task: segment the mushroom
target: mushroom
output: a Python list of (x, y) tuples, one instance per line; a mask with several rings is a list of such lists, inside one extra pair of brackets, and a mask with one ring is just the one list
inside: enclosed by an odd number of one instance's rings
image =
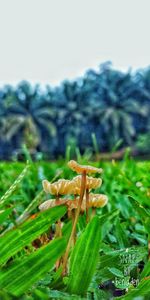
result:
[[(63, 264), (63, 274), (65, 274), (66, 270), (66, 266), (70, 248), (72, 241), (75, 235), (76, 229), (76, 227), (78, 219), (82, 205), (83, 199), (86, 190), (86, 206), (87, 205), (89, 197), (89, 193), (88, 189), (86, 189), (86, 175), (92, 173), (102, 173), (102, 169), (93, 167), (92, 166), (82, 165), (78, 164), (76, 161), (72, 160), (71, 159), (68, 163), (68, 165), (72, 170), (78, 172), (76, 173), (81, 174), (80, 194), (75, 216), (72, 230), (68, 244), (66, 250), (64, 257)], [(88, 222), (88, 207), (86, 207), (86, 216)]]
[(55, 202), (57, 202), (56, 199), (50, 199), (44, 202), (39, 206), (39, 210), (42, 211), (44, 211), (50, 208), (54, 207), (58, 205), (61, 205), (66, 204), (66, 200), (62, 200), (58, 203)]
[(71, 160), (68, 163), (68, 165), (71, 169), (79, 174), (83, 174), (81, 173), (86, 172), (87, 174), (96, 173), (101, 173), (104, 171), (100, 168), (97, 168), (92, 166), (86, 165), (81, 165), (76, 162), (77, 161)]
[[(68, 216), (71, 216), (73, 221), (73, 225), (71, 233), (66, 250), (63, 260), (62, 270), (62, 274), (65, 274), (66, 271), (67, 261), (71, 244), (75, 242), (76, 236), (76, 227), (78, 219), (80, 212), (86, 212), (87, 223), (89, 218), (88, 213), (89, 208), (92, 208), (92, 214), (95, 213), (96, 208), (101, 207), (107, 204), (108, 199), (106, 195), (100, 194), (96, 194), (88, 193), (93, 189), (95, 189), (101, 186), (102, 182), (102, 178), (94, 178), (86, 175), (89, 174), (102, 173), (102, 169), (87, 165), (79, 165), (76, 161), (72, 160), (68, 162), (68, 166), (74, 171), (79, 174), (71, 180), (61, 179), (52, 183), (47, 180), (43, 180), (42, 185), (43, 183), (43, 188), (45, 192), (56, 196), (56, 199), (51, 199), (46, 201), (39, 206), (39, 209), (42, 211), (54, 206), (61, 205), (66, 205), (68, 209)], [(56, 236), (62, 236), (61, 229), (61, 220), (58, 220), (56, 226)], [(74, 199), (66, 199), (64, 198), (60, 199), (60, 195), (74, 195)], [(57, 263), (57, 268), (60, 264), (60, 259)]]
[(107, 203), (108, 201), (108, 197), (106, 195), (102, 194), (92, 194), (91, 192), (89, 199), (89, 209), (91, 206), (92, 210), (92, 215), (94, 216), (96, 212), (96, 208), (104, 207)]
[(91, 193), (89, 197), (89, 207), (98, 207), (96, 208), (100, 207), (104, 207), (107, 203), (108, 201), (108, 197), (106, 195), (102, 194), (95, 194)]
[[(43, 208), (45, 206), (47, 206), (51, 205), (50, 207), (58, 205), (65, 204), (62, 202), (64, 201), (59, 198), (60, 194), (61, 195), (71, 194), (72, 192), (72, 183), (70, 180), (60, 179), (59, 180), (53, 183), (48, 182), (50, 181), (44, 180), (43, 179), (42, 185), (43, 183), (43, 188), (46, 193), (49, 193), (56, 196), (56, 200), (52, 200), (54, 201), (51, 203), (43, 204)], [(61, 224), (61, 220), (58, 220), (56, 224), (56, 235), (57, 237), (61, 237), (62, 235)], [(41, 208), (42, 206), (42, 205), (40, 206)], [(59, 266), (59, 263), (58, 264)]]
[(53, 195), (57, 195), (55, 196), (61, 195), (72, 194), (72, 181), (70, 180), (63, 179), (59, 179), (59, 180), (53, 183), (48, 182), (50, 181), (44, 180), (43, 181), (43, 187), (45, 192), (48, 193), (52, 194)]
[[(102, 182), (102, 179), (100, 178), (95, 178), (87, 176), (86, 179), (86, 185), (85, 189), (86, 197), (83, 198), (83, 201), (81, 205), (82, 211), (84, 206), (85, 208), (86, 206), (86, 219), (88, 223), (89, 218), (88, 214), (89, 200), (89, 192), (91, 189), (95, 189), (101, 186)], [(75, 183), (76, 189), (80, 190), (81, 186), (81, 179), (82, 179), (81, 175), (76, 176), (73, 180)]]
[[(91, 189), (95, 189), (101, 186), (102, 182), (102, 179), (100, 178), (95, 178), (87, 176), (86, 179), (86, 189), (91, 190)], [(81, 188), (81, 175), (77, 175), (79, 176), (74, 177), (72, 181), (76, 182), (75, 183), (76, 191), (77, 189), (80, 190)]]
[(50, 208), (60, 205), (65, 205), (67, 206), (69, 211), (70, 211), (77, 208), (78, 204), (79, 203), (75, 200), (63, 199), (62, 198), (58, 204), (56, 200), (57, 199), (50, 199), (44, 202), (39, 206), (39, 210), (42, 211), (44, 211)]
[[(107, 204), (108, 200), (108, 197), (106, 195), (102, 194), (98, 194), (90, 193), (89, 196), (88, 208), (98, 208), (103, 207)], [(75, 209), (73, 208), (77, 208), (79, 198), (78, 196), (77, 201), (71, 201), (74, 202), (73, 203), (71, 207), (71, 205), (69, 206), (70, 210)], [(85, 203), (86, 197), (84, 196), (83, 202), (81, 207), (81, 211), (84, 212), (86, 209)], [(72, 202), (70, 201), (69, 201), (67, 202)], [(66, 204), (69, 205), (68, 203)]]

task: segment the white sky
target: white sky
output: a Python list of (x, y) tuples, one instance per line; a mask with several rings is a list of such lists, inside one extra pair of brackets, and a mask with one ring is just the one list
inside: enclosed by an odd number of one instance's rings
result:
[(106, 61), (111, 60), (115, 68), (126, 70), (130, 67), (135, 68), (142, 68), (150, 65), (150, 0), (0, 0), (0, 86), (4, 83), (15, 83), (24, 79), (34, 82), (56, 84), (67, 78), (71, 79), (81, 75), (89, 68), (94, 68)]

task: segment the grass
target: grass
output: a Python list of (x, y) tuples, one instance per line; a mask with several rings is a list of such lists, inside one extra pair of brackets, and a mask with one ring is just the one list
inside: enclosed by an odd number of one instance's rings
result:
[[(13, 162), (0, 162), (0, 169), (0, 210), (0, 232), (1, 258), (0, 281), (0, 299), (30, 299), (109, 299), (119, 297), (118, 299), (133, 299), (140, 295), (142, 299), (148, 299), (150, 292), (150, 278), (149, 245), (148, 245), (150, 230), (150, 161), (140, 162), (130, 159), (127, 154), (122, 162), (87, 162), (85, 158), (79, 158), (81, 163), (87, 163), (97, 167), (102, 167), (104, 171), (102, 175), (103, 185), (95, 191), (108, 195), (109, 202), (105, 207), (97, 209), (95, 218), (87, 225), (85, 215), (80, 215), (77, 227), (77, 242), (70, 252), (69, 267), (70, 272), (65, 277), (61, 277), (61, 268), (55, 269), (56, 263), (65, 253), (72, 226), (66, 214), (66, 207), (55, 207), (39, 213), (38, 205), (49, 198), (42, 190), (42, 179), (54, 180), (61, 178), (71, 179), (75, 174), (67, 167), (66, 160), (61, 160), (54, 162), (30, 162), (27, 168), (25, 163)], [(56, 220), (63, 219), (64, 225), (62, 231), (62, 237), (54, 237)], [(24, 171), (22, 177), (17, 178)]]

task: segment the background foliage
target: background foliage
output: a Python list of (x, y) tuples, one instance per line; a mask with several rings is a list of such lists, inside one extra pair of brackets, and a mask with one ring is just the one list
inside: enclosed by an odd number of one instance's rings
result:
[(149, 153), (150, 120), (149, 116), (150, 112), (150, 68), (138, 71), (134, 73), (129, 72), (125, 73), (112, 69), (109, 63), (102, 64), (98, 71), (88, 70), (83, 77), (70, 81), (65, 81), (59, 86), (53, 88), (47, 85), (43, 88), (38, 85), (33, 86), (28, 82), (24, 81), (20, 83), (15, 87), (7, 85), (0, 89), (0, 159), (9, 159), (17, 155), (21, 152), (22, 145), (26, 144), (28, 148), (34, 154), (38, 152), (44, 153), (47, 158), (56, 158), (64, 155), (67, 144), (78, 147), (82, 154), (88, 147), (92, 152), (96, 142), (96, 150), (107, 152), (113, 149), (118, 141), (121, 148), (131, 146), (137, 153)]
[[(57, 173), (58, 178), (72, 178), (73, 173), (66, 165), (66, 161), (31, 163), (26, 167), (24, 163), (16, 162), (0, 162), (0, 246), (1, 250), (0, 267), (0, 298), (10, 300), (19, 298), (27, 300), (40, 299), (102, 299), (106, 300), (113, 299), (136, 299), (140, 296), (141, 300), (149, 300), (150, 286), (150, 259), (148, 243), (150, 235), (150, 179), (149, 175), (150, 169), (150, 162), (136, 162), (128, 157), (127, 152), (122, 162), (95, 162), (91, 164), (104, 169), (102, 174), (103, 186), (96, 192), (107, 194), (109, 201), (105, 207), (97, 209), (97, 216), (93, 223), (86, 226), (85, 215), (80, 216), (77, 228), (78, 234), (78, 241), (72, 250), (70, 262), (70, 274), (62, 280), (59, 270), (55, 273), (55, 263), (65, 249), (70, 232), (71, 223), (67, 219), (65, 207), (56, 207), (39, 214), (38, 205), (50, 197), (42, 191), (42, 179), (46, 178), (51, 181)], [(49, 234), (49, 229), (61, 216), (64, 223), (62, 239), (55, 239), (43, 245), (44, 234)], [(85, 156), (80, 159), (83, 164), (88, 162)], [(84, 276), (84, 282), (80, 284)]]

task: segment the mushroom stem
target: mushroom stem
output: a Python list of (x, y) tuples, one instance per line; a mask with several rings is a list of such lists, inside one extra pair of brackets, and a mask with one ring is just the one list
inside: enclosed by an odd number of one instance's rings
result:
[(89, 189), (86, 189), (86, 223), (90, 222), (89, 221), (89, 210), (88, 212), (89, 208)]
[[(72, 216), (72, 221), (74, 225), (75, 217), (75, 210), (74, 208), (71, 212)], [(75, 245), (76, 241), (76, 229), (75, 229), (73, 237), (73, 245)]]
[[(56, 223), (56, 237), (62, 237), (61, 222), (60, 218)], [(56, 271), (58, 269), (60, 265), (61, 259), (58, 259), (56, 262)], [(58, 194), (56, 197), (56, 206), (60, 204), (60, 200)]]
[(67, 260), (68, 258), (69, 252), (71, 245), (72, 241), (76, 231), (76, 227), (78, 219), (80, 212), (83, 199), (85, 191), (86, 185), (86, 172), (85, 170), (82, 174), (81, 184), (80, 195), (78, 205), (76, 212), (74, 221), (71, 234), (68, 242), (66, 250), (63, 261), (62, 275), (65, 275), (66, 271)]
[(91, 218), (93, 218), (95, 216), (96, 212), (96, 208), (94, 207), (92, 207), (92, 213)]
[[(59, 219), (56, 224), (56, 235), (57, 237), (61, 237), (62, 236), (61, 225), (61, 220)], [(57, 195), (56, 198), (56, 206), (60, 204), (61, 204), (61, 202), (59, 198), (59, 195)]]

